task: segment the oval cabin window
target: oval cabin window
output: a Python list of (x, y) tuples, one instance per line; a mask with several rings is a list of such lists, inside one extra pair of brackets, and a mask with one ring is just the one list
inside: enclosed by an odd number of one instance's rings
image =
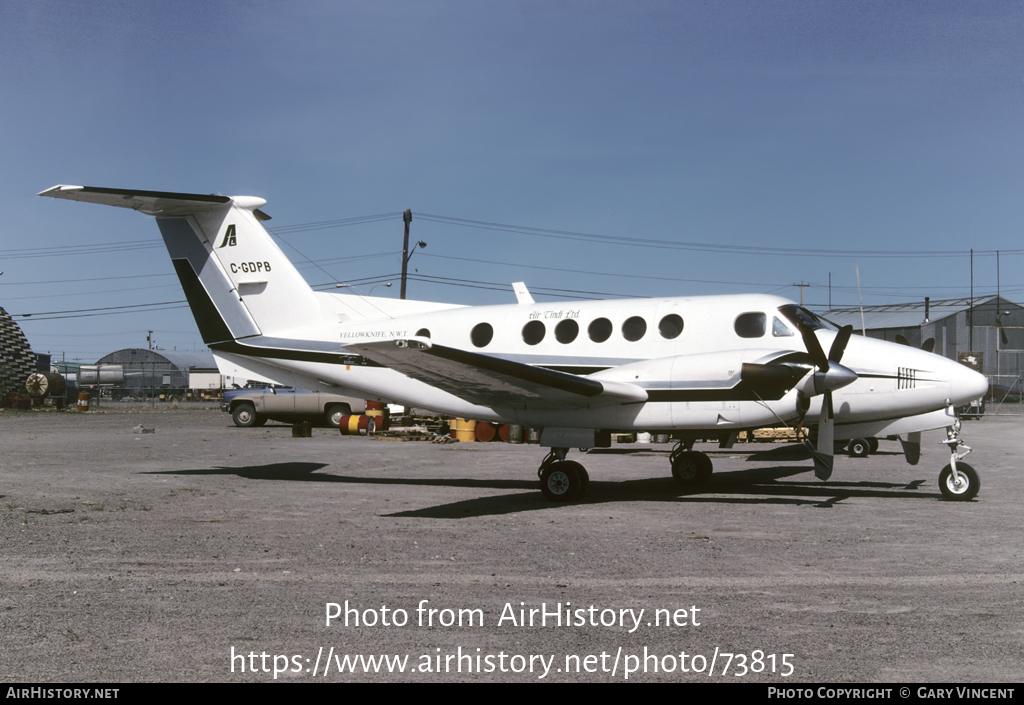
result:
[(522, 337), (525, 343), (532, 346), (541, 342), (545, 338), (546, 330), (544, 323), (539, 320), (533, 320), (525, 324), (522, 330)]
[(591, 322), (588, 328), (588, 333), (591, 340), (598, 343), (605, 342), (611, 336), (613, 329), (611, 322), (606, 318), (599, 318)]
[(577, 337), (579, 333), (579, 326), (576, 320), (572, 319), (567, 319), (558, 323), (555, 329), (555, 336), (559, 343), (566, 344), (572, 343)]
[(635, 316), (628, 319), (623, 323), (622, 328), (623, 337), (628, 341), (633, 342), (637, 341), (643, 338), (646, 333), (647, 327), (647, 322), (641, 317)]
[(666, 339), (675, 339), (682, 333), (684, 326), (683, 319), (677, 314), (670, 314), (663, 317), (659, 324), (659, 331), (662, 337)]
[(490, 343), (493, 337), (493, 327), (488, 323), (485, 322), (475, 325), (471, 332), (471, 340), (474, 346), (480, 348), (484, 347)]

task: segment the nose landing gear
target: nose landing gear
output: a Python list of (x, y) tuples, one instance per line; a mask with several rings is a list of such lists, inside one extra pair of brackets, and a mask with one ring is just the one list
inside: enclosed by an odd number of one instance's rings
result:
[[(978, 474), (971, 465), (960, 461), (973, 450), (963, 442), (959, 435), (961, 427), (961, 419), (957, 418), (953, 426), (947, 427), (947, 439), (941, 442), (948, 447), (951, 455), (950, 462), (941, 472), (939, 478), (939, 488), (944, 498), (951, 501), (969, 501), (975, 497), (980, 489), (980, 480)], [(959, 452), (960, 447), (965, 450)]]

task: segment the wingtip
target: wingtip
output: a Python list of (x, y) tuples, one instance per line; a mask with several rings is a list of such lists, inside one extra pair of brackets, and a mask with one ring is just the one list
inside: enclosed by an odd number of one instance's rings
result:
[(55, 197), (64, 192), (84, 190), (84, 186), (70, 185), (57, 185), (38, 193), (37, 196), (46, 196)]

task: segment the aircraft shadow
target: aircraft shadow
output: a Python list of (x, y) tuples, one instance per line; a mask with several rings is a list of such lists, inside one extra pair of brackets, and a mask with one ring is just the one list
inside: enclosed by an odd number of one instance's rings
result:
[(526, 480), (485, 480), (448, 478), (442, 479), (378, 478), (326, 474), (314, 475), (314, 472), (328, 466), (327, 463), (291, 462), (256, 466), (228, 467), (224, 466), (208, 469), (174, 470), (145, 472), (139, 474), (166, 475), (191, 475), (196, 476), (233, 475), (247, 479), (304, 482), (392, 485), (435, 486), (473, 488), (508, 489), (512, 490), (537, 489), (537, 482)]
[[(772, 462), (808, 460), (812, 457), (807, 448), (801, 444), (788, 444), (766, 450), (751, 451), (746, 459), (749, 462)], [(905, 455), (900, 451), (888, 451), (880, 450), (870, 454), (882, 456), (901, 456)], [(847, 456), (846, 451), (837, 450), (835, 455)], [(733, 448), (733, 452), (743, 453), (743, 448)], [(714, 453), (708, 454), (714, 459)]]
[[(927, 481), (919, 480), (908, 483), (860, 482), (820, 482), (812, 477), (805, 482), (783, 481), (788, 477), (813, 472), (808, 467), (803, 466), (757, 469), (718, 473), (703, 488), (683, 489), (671, 477), (642, 479), (619, 482), (590, 481), (585, 499), (572, 504), (589, 505), (636, 501), (754, 505), (778, 504), (816, 508), (831, 508), (847, 499), (855, 497), (882, 498), (914, 498), (938, 501), (942, 495), (918, 489)], [(462, 518), (547, 509), (561, 506), (550, 502), (537, 489), (535, 493), (473, 499), (416, 510), (404, 511), (382, 516), (425, 518)], [(535, 490), (537, 483), (527, 483)]]
[[(826, 508), (831, 508), (852, 497), (941, 499), (941, 494), (923, 491), (924, 479), (908, 483), (866, 482), (820, 482), (810, 475), (806, 481), (788, 481), (787, 478), (813, 472), (806, 466), (782, 466), (715, 473), (707, 485), (689, 489), (680, 487), (671, 477), (641, 479), (615, 482), (591, 481), (585, 499), (574, 504), (605, 504), (635, 501), (756, 505), (774, 504)], [(262, 480), (392, 486), (422, 486), (505, 490), (513, 493), (476, 498), (430, 507), (381, 515), (388, 517), (447, 519), (500, 515), (555, 508), (562, 506), (546, 500), (538, 489), (536, 480), (489, 480), (444, 478), (428, 479), (363, 477), (315, 473), (329, 465), (325, 463), (287, 462), (267, 465), (145, 472), (140, 474), (163, 475), (220, 476), (231, 475), (252, 480)]]

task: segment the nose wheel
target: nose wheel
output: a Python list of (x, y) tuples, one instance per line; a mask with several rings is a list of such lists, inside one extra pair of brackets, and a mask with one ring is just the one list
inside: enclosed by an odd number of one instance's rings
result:
[(947, 465), (940, 474), (939, 479), (940, 490), (945, 499), (953, 501), (969, 501), (976, 496), (980, 488), (980, 481), (977, 473), (971, 465), (960, 461), (957, 465), (957, 472), (955, 476), (951, 465)]

